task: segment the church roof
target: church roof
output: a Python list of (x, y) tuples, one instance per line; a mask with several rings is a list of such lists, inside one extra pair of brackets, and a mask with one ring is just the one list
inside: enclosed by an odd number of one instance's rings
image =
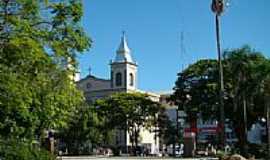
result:
[(86, 80), (91, 79), (97, 80), (100, 81), (111, 81), (108, 79), (101, 78), (91, 75), (87, 75), (87, 76), (83, 78), (78, 81), (79, 83)]
[(114, 62), (118, 63), (116, 62), (127, 62), (134, 63), (134, 62), (131, 56), (129, 47), (128, 46), (125, 34), (123, 31), (123, 35), (122, 35), (120, 44), (116, 53), (117, 53), (114, 61)]

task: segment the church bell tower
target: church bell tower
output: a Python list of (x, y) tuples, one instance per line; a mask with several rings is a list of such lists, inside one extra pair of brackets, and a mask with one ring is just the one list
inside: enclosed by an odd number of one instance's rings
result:
[(125, 34), (123, 31), (120, 44), (116, 52), (116, 56), (114, 60), (110, 62), (111, 68), (111, 87), (112, 89), (116, 89), (128, 91), (136, 90), (137, 86), (137, 65), (133, 60), (131, 54), (131, 52), (128, 46)]

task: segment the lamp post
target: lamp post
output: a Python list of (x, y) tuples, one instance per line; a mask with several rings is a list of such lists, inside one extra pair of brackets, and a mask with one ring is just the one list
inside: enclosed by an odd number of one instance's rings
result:
[(215, 21), (216, 35), (217, 51), (218, 55), (219, 73), (219, 83), (220, 87), (219, 96), (220, 114), (220, 119), (219, 123), (220, 131), (220, 144), (222, 148), (224, 148), (225, 142), (225, 129), (224, 124), (225, 120), (224, 109), (224, 84), (223, 73), (222, 58), (221, 54), (220, 35), (220, 29), (219, 18), (224, 11), (225, 9), (225, 4), (224, 0), (212, 0), (211, 8), (212, 10), (215, 14)]

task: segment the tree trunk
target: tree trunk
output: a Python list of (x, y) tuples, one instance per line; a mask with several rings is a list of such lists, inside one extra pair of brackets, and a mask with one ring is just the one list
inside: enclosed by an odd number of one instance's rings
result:
[(134, 135), (135, 149), (135, 155), (137, 155), (138, 146), (138, 142), (139, 132), (138, 134), (139, 131), (140, 130), (135, 127), (135, 133), (134, 134), (136, 135)]
[(175, 136), (176, 134), (175, 139), (175, 141), (173, 147), (174, 147), (173, 150), (174, 154), (173, 154), (175, 158), (176, 154), (176, 145), (179, 145), (179, 133), (178, 135), (179, 127), (179, 109), (176, 109), (176, 131)]
[[(243, 116), (244, 128), (244, 144), (243, 149), (244, 153), (243, 151), (244, 156), (247, 156), (248, 150), (247, 135), (248, 130), (247, 129), (247, 100), (246, 93), (246, 89), (245, 87), (242, 93), (243, 107), (243, 114), (244, 118)], [(246, 77), (242, 75), (241, 78), (242, 76), (242, 82), (246, 83), (244, 82), (246, 82)]]
[(245, 157), (246, 156), (247, 156), (248, 151), (247, 136), (247, 131), (248, 133), (247, 128), (247, 104), (245, 91), (244, 90), (243, 97), (243, 114), (244, 118), (243, 116), (244, 124), (244, 140), (243, 138), (244, 142), (243, 150), (244, 152), (243, 151)]
[(173, 150), (173, 157), (176, 157), (176, 146), (175, 142), (176, 140), (176, 136), (174, 136)]
[(131, 145), (131, 153), (134, 154), (134, 127), (133, 127), (129, 130), (129, 134)]

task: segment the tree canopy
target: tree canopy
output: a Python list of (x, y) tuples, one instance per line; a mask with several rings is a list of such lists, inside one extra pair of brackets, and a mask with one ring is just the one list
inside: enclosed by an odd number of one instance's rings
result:
[(139, 142), (139, 134), (142, 127), (148, 128), (151, 132), (152, 127), (157, 121), (159, 110), (160, 112), (162, 108), (159, 103), (152, 101), (148, 95), (139, 93), (117, 93), (107, 98), (98, 100), (95, 105), (98, 115), (105, 118), (104, 130), (121, 129), (128, 131), (130, 139), (132, 146), (137, 147)]
[[(237, 49), (227, 50), (224, 53), (223, 65), (225, 90), (224, 96), (225, 108), (225, 117), (234, 122), (234, 127), (236, 128), (238, 137), (241, 141), (244, 133), (238, 133), (243, 131), (244, 124), (243, 107), (247, 107), (248, 128), (260, 118), (266, 117), (265, 108), (265, 102), (266, 104), (265, 95), (269, 94), (269, 89), (270, 61), (260, 53), (252, 49), (248, 46)], [(186, 68), (186, 69), (179, 73), (174, 89), (175, 91), (171, 98), (175, 102), (186, 111), (190, 120), (197, 118), (199, 112), (204, 120), (215, 119), (219, 120), (219, 101), (218, 97), (219, 87), (219, 81), (218, 76), (219, 76), (217, 60), (206, 59), (204, 60), (200, 60)]]
[[(96, 112), (94, 107), (86, 104), (85, 104), (80, 107), (79, 107), (75, 113), (71, 118), (66, 127), (60, 130), (60, 132), (57, 137), (61, 140), (70, 154), (88, 154), (92, 153), (92, 149), (98, 145), (102, 143), (103, 137), (102, 133), (102, 129), (104, 126), (102, 119), (105, 119), (102, 117), (98, 117), (97, 112)], [(64, 148), (60, 148), (64, 150), (66, 149)]]
[(77, 105), (81, 105), (83, 98), (81, 92), (77, 90), (71, 79), (76, 70), (76, 55), (91, 47), (91, 39), (87, 37), (80, 24), (82, 13), (82, 4), (80, 1), (70, 0), (49, 2), (22, 0), (18, 1), (8, 0), (2, 0), (0, 3), (0, 135), (3, 137), (13, 137), (30, 138), (39, 137), (43, 134), (45, 129), (56, 129), (62, 126), (65, 126), (68, 119), (75, 110)]

